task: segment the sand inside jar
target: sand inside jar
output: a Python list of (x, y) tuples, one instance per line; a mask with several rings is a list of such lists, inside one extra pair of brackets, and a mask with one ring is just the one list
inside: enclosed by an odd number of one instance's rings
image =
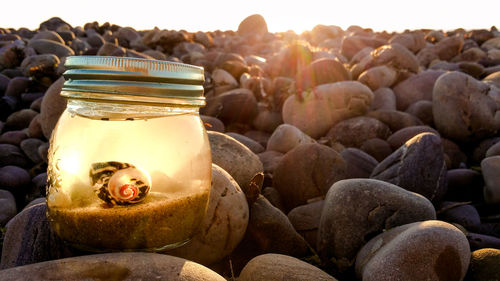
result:
[(82, 249), (102, 251), (111, 250), (158, 249), (186, 241), (192, 237), (198, 229), (205, 214), (208, 202), (208, 192), (172, 199), (167, 199), (163, 193), (151, 192), (145, 201), (136, 205), (124, 206), (116, 206), (109, 208), (98, 206), (75, 208), (50, 208), (48, 213), (54, 230), (60, 237), (74, 246)]

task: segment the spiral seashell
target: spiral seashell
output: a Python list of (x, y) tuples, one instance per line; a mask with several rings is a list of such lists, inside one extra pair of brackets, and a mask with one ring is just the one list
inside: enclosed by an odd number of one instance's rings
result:
[(142, 170), (137, 168), (131, 164), (119, 162), (100, 162), (92, 164), (90, 171), (91, 182), (99, 198), (109, 204), (116, 205), (124, 205), (138, 203), (144, 200), (149, 192), (151, 184), (150, 176)]

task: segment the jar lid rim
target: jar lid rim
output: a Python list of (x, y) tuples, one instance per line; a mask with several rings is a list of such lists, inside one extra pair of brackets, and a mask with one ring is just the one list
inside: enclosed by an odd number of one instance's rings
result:
[(114, 99), (113, 95), (119, 95), (125, 93), (133, 102), (135, 97), (140, 96), (143, 100), (155, 88), (153, 95), (155, 99), (161, 98), (192, 99), (199, 100), (204, 99), (203, 95), (204, 71), (203, 67), (174, 62), (139, 58), (98, 56), (68, 56), (65, 62), (66, 70), (63, 74), (65, 81), (62, 90), (67, 92), (64, 97), (72, 98), (71, 92), (78, 91), (108, 93), (110, 101)]

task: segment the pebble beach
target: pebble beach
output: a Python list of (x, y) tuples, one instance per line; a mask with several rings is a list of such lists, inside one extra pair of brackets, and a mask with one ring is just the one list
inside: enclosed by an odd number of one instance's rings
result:
[[(500, 280), (500, 31), (494, 26), (482, 29), (379, 31), (354, 25), (344, 29), (334, 25), (319, 25), (298, 35), (292, 31), (271, 33), (263, 16), (255, 14), (243, 19), (236, 30), (191, 32), (165, 29), (138, 30), (109, 23), (90, 22), (82, 26), (72, 26), (62, 18), (55, 17), (41, 23), (37, 30), (0, 28), (0, 280), (236, 280), (240, 281), (275, 280), (307, 281), (312, 280), (464, 280)], [(203, 67), (205, 78), (203, 86), (206, 105), (199, 110), (208, 135), (212, 158), (212, 183), (207, 212), (199, 231), (188, 243), (178, 248), (159, 252), (123, 252), (95, 253), (79, 250), (65, 243), (52, 229), (46, 216), (47, 154), (53, 129), (66, 107), (66, 101), (60, 94), (63, 85), (66, 57), (83, 55), (141, 58), (184, 63)]]

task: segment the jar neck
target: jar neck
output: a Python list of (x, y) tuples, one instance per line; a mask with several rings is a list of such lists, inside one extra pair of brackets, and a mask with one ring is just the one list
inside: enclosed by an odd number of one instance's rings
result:
[(199, 114), (199, 108), (192, 106), (159, 105), (135, 104), (117, 103), (89, 100), (73, 99), (69, 98), (67, 104), (67, 110), (70, 114), (74, 114), (92, 119), (109, 120), (125, 120), (146, 119), (155, 118), (173, 115), (186, 114)]

